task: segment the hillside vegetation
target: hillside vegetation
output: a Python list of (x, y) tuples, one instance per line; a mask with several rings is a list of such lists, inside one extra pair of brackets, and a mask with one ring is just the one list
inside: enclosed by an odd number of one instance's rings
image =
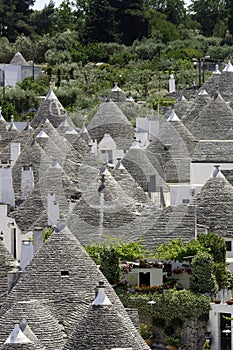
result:
[[(39, 103), (38, 96), (46, 94), (51, 80), (57, 88), (56, 93), (64, 106), (71, 113), (92, 115), (98, 105), (100, 96), (105, 96), (117, 81), (126, 94), (131, 94), (135, 100), (144, 100), (149, 108), (157, 108), (158, 103), (164, 103), (161, 98), (167, 90), (169, 75), (174, 72), (178, 91), (199, 84), (199, 65), (204, 56), (209, 56), (208, 61), (212, 68), (217, 63), (221, 64), (232, 56), (232, 45), (233, 19), (231, 1), (205, 1), (193, 0), (189, 8), (185, 8), (185, 2), (181, 0), (157, 1), (158, 0), (122, 1), (112, 0), (64, 1), (57, 9), (52, 1), (40, 11), (32, 10), (34, 0), (15, 1), (0, 1), (0, 23), (1, 27), (0, 46), (0, 63), (9, 63), (16, 52), (20, 51), (26, 60), (42, 66), (44, 75), (36, 82), (29, 78), (21, 83), (17, 89), (4, 89), (0, 95), (0, 103), (7, 118), (12, 114), (21, 118), (24, 114), (33, 114)], [(166, 99), (165, 104), (170, 102)]]

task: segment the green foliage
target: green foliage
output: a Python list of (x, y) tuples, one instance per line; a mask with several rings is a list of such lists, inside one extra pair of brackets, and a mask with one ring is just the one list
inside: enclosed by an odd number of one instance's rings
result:
[(94, 243), (88, 246), (87, 245), (84, 247), (89, 255), (94, 260), (96, 264), (100, 265), (100, 269), (108, 280), (113, 284), (119, 281), (120, 273), (120, 260), (133, 260), (141, 258), (147, 253), (140, 241), (124, 243), (122, 240), (112, 239), (114, 238), (110, 238), (102, 243)]
[(203, 247), (209, 250), (209, 253), (212, 255), (214, 262), (223, 263), (225, 263), (226, 257), (226, 244), (224, 238), (220, 237), (218, 234), (209, 232), (206, 234), (199, 234), (198, 236), (198, 240)]
[(214, 264), (212, 256), (206, 252), (201, 252), (196, 255), (193, 259), (192, 264), (192, 275), (190, 279), (190, 290), (196, 293), (208, 293), (212, 294), (216, 293), (218, 289), (218, 285), (217, 284), (216, 279), (213, 273), (214, 271)]
[(140, 325), (140, 333), (142, 338), (146, 340), (147, 339), (152, 339), (153, 337), (153, 332), (151, 330), (149, 325), (142, 323)]
[(116, 251), (113, 247), (104, 247), (103, 252), (102, 250), (100, 269), (109, 282), (110, 284), (114, 284), (118, 282), (120, 277), (119, 257)]
[(226, 17), (226, 12), (227, 10), (226, 5), (226, 1), (222, 0), (192, 0), (192, 4), (190, 8), (192, 12), (192, 18), (198, 22), (201, 26), (202, 33), (207, 36), (211, 36), (213, 33), (215, 26), (220, 20), (224, 20)]
[(43, 234), (43, 242), (47, 242), (46, 241), (51, 235), (53, 231), (53, 228), (51, 227), (46, 227), (48, 228), (44, 229)]
[(176, 261), (176, 260), (181, 261), (183, 261), (185, 256), (193, 256), (200, 252), (203, 252), (207, 250), (200, 244), (199, 240), (196, 240), (190, 241), (186, 244), (184, 244), (181, 237), (180, 237), (176, 239), (174, 239), (170, 242), (166, 244), (163, 244), (157, 248), (156, 249), (155, 254), (155, 258), (158, 259), (162, 259)]
[(30, 6), (34, 5), (34, 0), (3, 0), (0, 3), (0, 28), (1, 36), (6, 37), (11, 41), (14, 41), (18, 35), (23, 34), (28, 35), (32, 32), (32, 28), (30, 24), (29, 13), (30, 15)]
[(165, 340), (166, 342), (166, 344), (171, 345), (178, 348), (180, 344), (180, 338), (179, 338), (172, 336), (167, 336)]
[(38, 105), (38, 98), (36, 94), (32, 91), (27, 90), (27, 91), (22, 90), (18, 87), (16, 88), (6, 88), (5, 91), (5, 95), (0, 95), (0, 103), (2, 106), (3, 115), (9, 118), (12, 113), (15, 117), (16, 115), (26, 113), (33, 108), (36, 108)]
[(32, 77), (25, 78), (22, 82), (18, 82), (17, 85), (21, 90), (28, 91), (32, 91), (36, 94), (40, 96), (47, 94), (49, 86), (49, 76), (47, 75), (45, 75), (40, 77), (34, 81)]
[(165, 293), (162, 294), (158, 293), (151, 294), (150, 299), (155, 302), (152, 306), (147, 304), (148, 300), (148, 296), (143, 296), (139, 294), (135, 295), (130, 298), (131, 302), (129, 306), (138, 308), (140, 317), (148, 317), (149, 314), (153, 320), (155, 326), (158, 319), (160, 323), (164, 320), (168, 326), (170, 323), (171, 325), (179, 319), (178, 325), (187, 320), (194, 319), (208, 319), (209, 312), (210, 308), (210, 298), (205, 295), (198, 295), (189, 290), (185, 290), (179, 291), (174, 289), (170, 289)]
[(14, 56), (15, 52), (13, 47), (10, 43), (8, 39), (5, 37), (0, 37), (0, 63), (9, 63), (13, 56)]
[(219, 289), (226, 288), (228, 285), (228, 279), (227, 266), (225, 262), (215, 262), (214, 265), (214, 269), (213, 271), (216, 278), (217, 283), (219, 287)]

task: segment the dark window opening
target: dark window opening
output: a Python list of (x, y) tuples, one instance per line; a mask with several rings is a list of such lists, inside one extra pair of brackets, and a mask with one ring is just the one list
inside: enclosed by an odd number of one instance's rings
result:
[(61, 276), (69, 276), (69, 271), (61, 271)]
[(231, 251), (232, 249), (232, 242), (230, 241), (226, 241), (226, 249), (227, 251)]

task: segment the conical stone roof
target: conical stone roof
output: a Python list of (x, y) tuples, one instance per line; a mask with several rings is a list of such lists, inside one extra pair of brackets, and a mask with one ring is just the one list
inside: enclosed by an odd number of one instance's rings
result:
[(185, 115), (183, 116), (182, 121), (187, 128), (189, 129), (192, 123), (198, 115), (202, 109), (204, 107), (209, 103), (211, 99), (208, 93), (200, 93), (206, 90), (201, 90), (197, 95), (193, 101), (191, 102), (190, 103), (189, 107), (186, 111)]
[[(9, 215), (11, 217), (15, 219), (16, 223), (20, 230), (24, 233), (28, 232), (31, 228), (35, 221), (39, 219), (43, 211), (47, 212), (46, 208), (44, 207), (44, 203), (42, 197), (41, 190), (39, 184), (36, 184), (31, 193), (24, 201), (20, 206), (15, 208)], [(39, 226), (42, 226), (42, 222), (41, 225)]]
[(17, 262), (9, 252), (1, 240), (0, 241), (0, 306), (2, 302), (7, 293), (8, 287), (8, 280), (7, 273), (13, 270), (17, 270), (18, 264)]
[(168, 243), (173, 239), (181, 237), (184, 242), (187, 242), (195, 237), (195, 206), (189, 205), (190, 206), (181, 205), (176, 207), (170, 206), (166, 207), (161, 211), (159, 216), (155, 219), (152, 227), (146, 232), (142, 238), (143, 243), (148, 249), (152, 251), (161, 244)]
[[(113, 305), (117, 308), (117, 312), (127, 325), (127, 332), (134, 334), (136, 343), (143, 344), (141, 339), (123, 306), (112, 288), (84, 249), (70, 231), (65, 227), (62, 231), (53, 233), (40, 249), (22, 273), (22, 275), (16, 286), (11, 292), (1, 310), (2, 314), (6, 312), (12, 306), (14, 302), (25, 301), (30, 301), (31, 299), (48, 300), (52, 303), (53, 314), (55, 314), (58, 321), (64, 325), (65, 329), (69, 328), (69, 320), (72, 316), (71, 307), (75, 313), (80, 305), (82, 314), (86, 314), (84, 308), (88, 309), (95, 297), (95, 288), (99, 281), (103, 281), (106, 287), (106, 292)], [(81, 316), (79, 312), (78, 318)]]
[[(64, 341), (63, 334), (61, 330), (61, 327), (48, 306), (41, 300), (32, 300), (28, 301), (23, 301), (15, 302), (12, 306), (0, 319), (1, 332), (0, 333), (0, 348), (5, 341), (12, 330), (15, 324), (18, 324), (19, 328), (23, 334), (30, 342), (32, 346), (35, 345), (35, 349), (42, 350), (48, 349), (52, 350), (57, 349), (62, 349), (64, 345)], [(11, 349), (17, 349), (21, 345), (16, 343), (11, 345)], [(34, 349), (34, 347), (29, 347), (29, 349)], [(10, 347), (5, 347), (9, 349)]]
[(15, 65), (28, 65), (28, 63), (25, 59), (20, 52), (17, 52), (14, 56), (10, 62), (10, 64)]
[[(76, 226), (76, 216), (87, 222), (90, 225), (96, 227), (96, 233), (102, 234), (102, 227), (111, 228), (121, 227), (129, 222), (134, 220), (141, 208), (136, 204), (138, 203), (131, 198), (129, 198), (107, 170), (104, 171), (104, 175), (100, 175), (96, 174), (96, 169), (91, 167), (84, 167), (80, 169), (79, 176), (80, 188), (82, 192), (82, 198), (77, 203), (69, 220), (69, 222), (73, 231)], [(88, 173), (90, 177), (91, 171), (93, 174), (92, 179), (88, 182), (86, 175)]]
[(153, 157), (156, 157), (159, 161), (164, 171), (164, 175), (167, 182), (177, 183), (178, 182), (189, 182), (190, 176), (190, 164), (191, 154), (195, 146), (196, 142), (195, 138), (191, 134), (183, 124), (180, 120), (171, 122), (161, 120), (160, 124), (158, 137), (155, 137), (149, 145), (146, 150), (148, 158), (150, 159), (153, 165)]
[[(47, 118), (52, 124), (56, 129), (64, 120), (68, 118), (66, 110), (63, 107), (53, 91), (51, 87), (45, 99), (45, 100), (42, 101), (40, 105), (36, 115), (32, 121), (31, 124), (33, 128), (36, 128), (43, 119), (43, 118)], [(72, 124), (71, 120), (69, 122)]]
[(192, 154), (192, 162), (200, 162), (217, 164), (222, 163), (232, 163), (233, 161), (233, 140), (200, 140), (197, 144), (193, 153)]
[(128, 348), (134, 350), (148, 349), (147, 345), (137, 332), (130, 332), (126, 320), (118, 313), (118, 309), (113, 305), (108, 306), (98, 307), (89, 307), (89, 308), (66, 343), (65, 350), (81, 349), (85, 350), (88, 349), (99, 350), (104, 349), (108, 350), (115, 349), (121, 349)]
[(175, 106), (174, 104), (174, 109), (179, 118), (182, 118), (186, 113), (189, 107), (189, 103), (186, 98), (185, 98), (183, 94), (180, 94), (180, 95), (176, 101)]
[(136, 202), (141, 203), (145, 203), (149, 200), (148, 199), (145, 193), (141, 187), (137, 184), (135, 180), (130, 174), (124, 167), (119, 160), (117, 164), (114, 169), (109, 169), (110, 173), (120, 186), (127, 195), (128, 196), (136, 201)]
[(117, 104), (121, 104), (125, 102), (126, 102), (126, 97), (122, 91), (117, 84), (116, 82), (115, 84), (108, 96), (108, 99), (116, 103)]
[(122, 164), (135, 180), (143, 189), (146, 192), (148, 189), (147, 185), (149, 177), (150, 176), (155, 174), (157, 186), (162, 187), (166, 190), (167, 186), (164, 180), (164, 173), (159, 161), (154, 155), (150, 162), (150, 160), (146, 151), (141, 148), (130, 148), (122, 160)]
[(44, 151), (43, 150), (35, 140), (32, 140), (25, 146), (23, 150), (19, 156), (12, 169), (13, 183), (14, 190), (16, 199), (19, 199), (21, 194), (21, 176), (22, 168), (26, 166), (26, 167), (31, 166), (33, 170), (34, 180), (35, 185), (38, 183), (40, 174), (40, 166), (42, 161), (46, 156)]
[(223, 175), (218, 168), (214, 170), (213, 176), (205, 183), (200, 192), (194, 197), (192, 203), (196, 206), (197, 224), (208, 228), (209, 232), (214, 232), (222, 236), (227, 236), (231, 237), (233, 235), (233, 231), (232, 227), (233, 223), (232, 209), (233, 197), (233, 188)]
[(95, 139), (99, 142), (104, 136), (106, 133), (110, 134), (117, 144), (118, 149), (127, 150), (132, 142), (134, 136), (134, 132), (132, 127), (130, 123), (123, 113), (114, 102), (110, 101), (111, 102), (105, 102), (101, 103), (97, 112), (91, 120), (87, 127), (89, 134), (94, 141)]
[(216, 92), (219, 88), (219, 81), (221, 74), (214, 72), (213, 73), (206, 82), (202, 85), (201, 89), (202, 89), (206, 90), (210, 97), (213, 97), (216, 93)]
[(191, 133), (199, 140), (217, 140), (226, 139), (227, 135), (233, 124), (233, 113), (232, 109), (228, 106), (222, 97), (218, 92), (212, 99), (209, 104), (204, 107), (193, 122), (190, 128)]

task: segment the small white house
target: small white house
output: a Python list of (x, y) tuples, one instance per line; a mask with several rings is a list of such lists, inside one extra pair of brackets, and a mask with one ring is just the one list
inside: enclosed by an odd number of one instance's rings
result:
[(155, 267), (148, 268), (144, 268), (136, 267), (131, 270), (126, 276), (126, 280), (129, 286), (137, 286), (139, 287), (143, 285), (148, 286), (161, 286), (163, 283), (163, 269), (161, 268), (153, 268)]

